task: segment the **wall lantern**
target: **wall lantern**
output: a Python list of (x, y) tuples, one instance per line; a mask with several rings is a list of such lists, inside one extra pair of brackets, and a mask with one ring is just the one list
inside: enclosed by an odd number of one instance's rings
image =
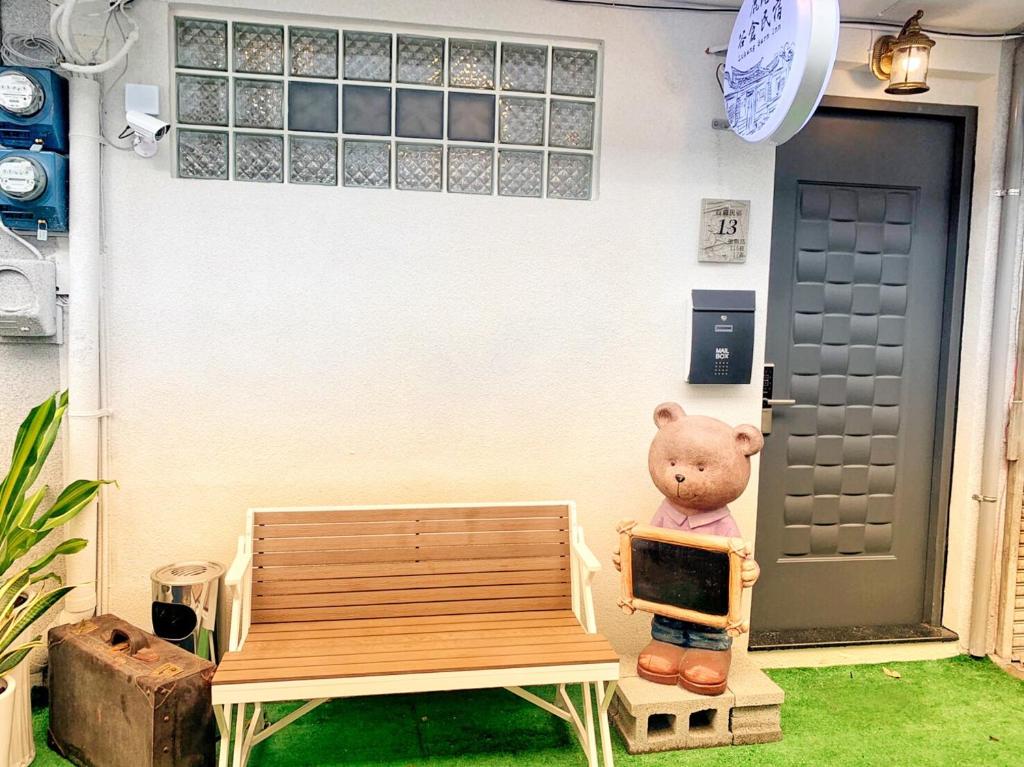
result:
[(889, 82), (886, 93), (897, 95), (913, 95), (928, 92), (927, 76), (929, 66), (930, 50), (936, 43), (923, 32), (918, 22), (923, 17), (923, 10), (918, 10), (904, 25), (897, 37), (886, 35), (879, 37), (873, 46), (870, 64), (871, 70), (878, 79)]

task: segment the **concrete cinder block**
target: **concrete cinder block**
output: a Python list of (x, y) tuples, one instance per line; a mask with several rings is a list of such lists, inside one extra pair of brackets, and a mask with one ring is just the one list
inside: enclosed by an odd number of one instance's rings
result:
[(779, 706), (784, 702), (785, 692), (773, 681), (744, 653), (737, 653), (734, 658), (730, 670), (728, 687), (735, 697), (737, 707), (774, 705)]
[(727, 692), (719, 696), (698, 695), (674, 686), (653, 684), (636, 676), (635, 658), (623, 658), (620, 682), (610, 709), (611, 717), (624, 737), (630, 754), (719, 746), (766, 743), (781, 740), (781, 708), (784, 692), (742, 653), (734, 659)]
[(781, 707), (777, 705), (734, 707), (731, 713), (730, 727), (733, 737), (733, 745), (745, 745), (766, 743), (778, 741), (782, 739), (781, 722)]
[(733, 745), (747, 745), (774, 742), (782, 739), (781, 720), (781, 707), (784, 701), (784, 691), (756, 666), (746, 653), (736, 654), (730, 671), (729, 688), (735, 698), (735, 705), (732, 712), (730, 725), (733, 735)]
[(620, 680), (611, 711), (613, 719), (626, 741), (629, 752), (634, 754), (661, 751), (730, 745), (733, 739), (730, 727), (730, 713), (735, 699), (728, 691), (721, 696), (704, 696), (695, 694), (676, 686), (654, 684), (634, 676)]

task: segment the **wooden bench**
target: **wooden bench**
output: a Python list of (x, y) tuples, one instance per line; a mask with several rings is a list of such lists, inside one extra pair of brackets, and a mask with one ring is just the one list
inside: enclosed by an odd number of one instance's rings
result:
[[(571, 502), (419, 506), (326, 507), (248, 510), (246, 534), (240, 537), (237, 556), (225, 579), (232, 598), (230, 647), (215, 673), (212, 694), (221, 734), (220, 767), (243, 767), (252, 747), (327, 700), (340, 697), (501, 687), (571, 723), (591, 767), (599, 763), (590, 686), (594, 687), (604, 765), (613, 765), (607, 711), (619, 674), (619, 660), (607, 640), (596, 633), (591, 581), (601, 565), (586, 546)], [(308, 702), (275, 723), (267, 723), (262, 704), (290, 699)], [(557, 691), (553, 703), (523, 688), (529, 685), (555, 685)], [(584, 712), (580, 715), (566, 691), (566, 685), (581, 685)]]

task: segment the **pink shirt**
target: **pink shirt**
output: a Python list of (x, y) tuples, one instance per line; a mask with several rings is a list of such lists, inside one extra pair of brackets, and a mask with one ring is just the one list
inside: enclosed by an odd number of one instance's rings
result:
[(741, 537), (741, 533), (727, 506), (716, 510), (686, 515), (666, 499), (662, 502), (651, 521), (652, 526), (675, 530), (681, 530), (690, 531), (698, 534), (731, 537)]

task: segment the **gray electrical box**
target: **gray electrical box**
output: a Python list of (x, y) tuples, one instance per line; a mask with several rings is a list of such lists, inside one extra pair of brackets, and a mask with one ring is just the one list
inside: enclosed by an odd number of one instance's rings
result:
[(0, 341), (22, 339), (48, 340), (57, 337), (58, 331), (56, 293), (56, 269), (53, 262), (43, 259), (0, 259)]
[(692, 384), (748, 384), (751, 380), (754, 337), (755, 291), (725, 290), (692, 290), (692, 327), (689, 375), (687, 381)]

